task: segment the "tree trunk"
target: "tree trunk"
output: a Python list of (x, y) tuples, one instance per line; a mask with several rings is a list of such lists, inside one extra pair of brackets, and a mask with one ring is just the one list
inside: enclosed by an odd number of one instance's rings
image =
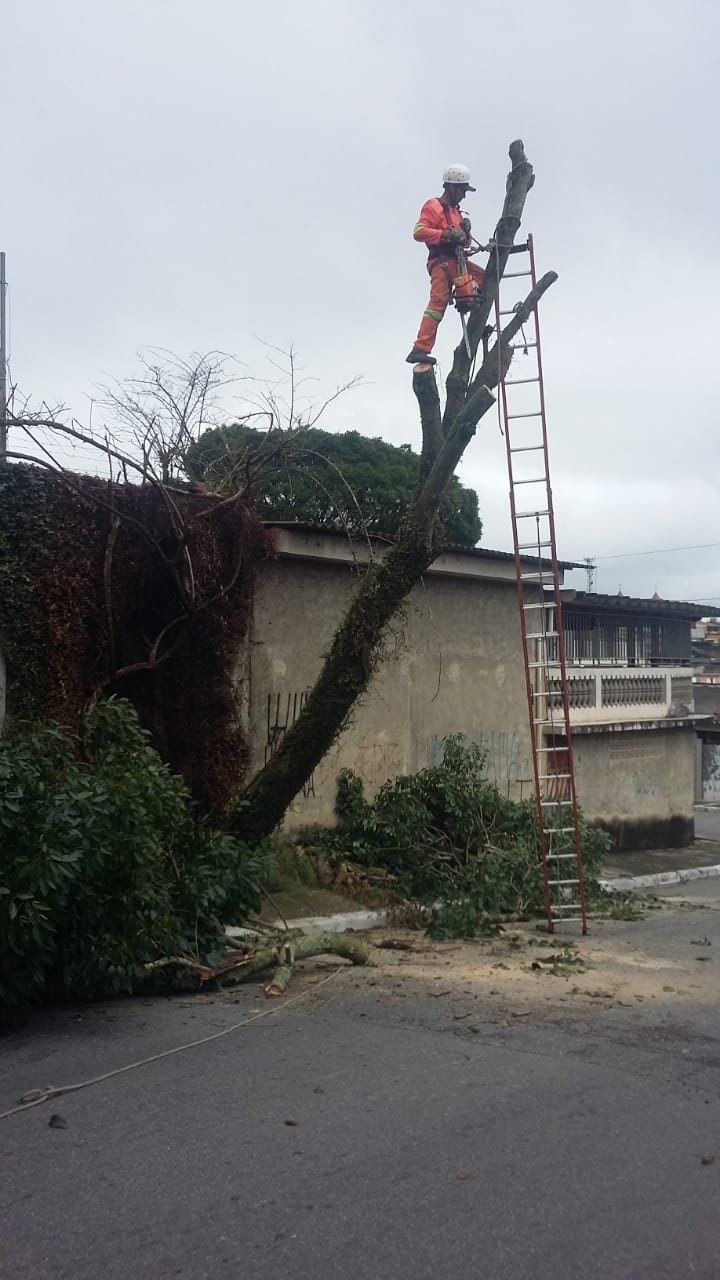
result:
[[(289, 942), (281, 936), (275, 943), (262, 949), (242, 951), (233, 944), (234, 954), (214, 967), (189, 957), (173, 956), (147, 963), (144, 967), (148, 975), (162, 970), (175, 969), (180, 974), (192, 975), (192, 986), (220, 979), (229, 984), (240, 983), (269, 968), (275, 970), (269, 986), (277, 985), (283, 989), (288, 986), (295, 962), (318, 955), (331, 954), (348, 960), (354, 965), (363, 965), (369, 962), (369, 948), (353, 934), (322, 934), (293, 936)], [(266, 988), (266, 993), (270, 995), (281, 993)]]
[[(448, 381), (445, 413), (441, 410), (434, 370), (428, 366), (416, 367), (412, 381), (419, 408), (423, 442), (418, 493), (401, 526), (396, 541), (381, 561), (370, 564), (343, 620), (339, 624), (317, 680), (297, 721), (291, 726), (274, 755), (249, 784), (232, 824), (240, 836), (259, 837), (271, 832), (348, 721), (352, 707), (363, 694), (382, 659), (388, 624), (441, 550), (443, 539), (440, 511), (451, 478), (480, 421), (496, 399), (492, 391), (512, 360), (511, 339), (556, 276), (551, 272), (540, 281), (499, 337), (470, 384), (471, 361), (462, 342), (457, 348)], [(510, 146), (512, 168), (507, 181), (506, 196), (486, 274), (486, 301), (471, 314), (468, 330), (474, 360), (520, 220), (525, 199), (534, 182), (533, 168), (525, 157), (522, 141)]]

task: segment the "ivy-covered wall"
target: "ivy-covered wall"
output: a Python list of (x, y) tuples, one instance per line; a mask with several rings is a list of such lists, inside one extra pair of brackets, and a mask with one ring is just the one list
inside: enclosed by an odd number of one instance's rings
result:
[[(112, 484), (97, 477), (59, 474), (28, 465), (2, 464), (0, 468), (0, 649), (6, 662), (8, 715), (27, 718), (51, 716), (71, 727), (99, 695), (112, 692), (130, 698), (164, 759), (183, 776), (203, 809), (217, 816), (242, 785), (249, 757), (239, 710), (238, 663), (251, 618), (257, 569), (271, 551), (267, 533), (244, 504), (177, 489), (166, 495), (155, 487)], [(194, 596), (195, 606), (188, 611), (178, 585), (178, 574)], [(162, 637), (153, 662), (153, 642)]]

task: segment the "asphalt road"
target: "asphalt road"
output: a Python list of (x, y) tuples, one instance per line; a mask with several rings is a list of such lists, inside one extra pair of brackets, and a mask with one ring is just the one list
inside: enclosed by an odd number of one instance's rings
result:
[[(204, 1280), (472, 1280), (681, 1279), (716, 1280), (720, 1274), (720, 1038), (716, 1005), (684, 1003), (682, 1018), (658, 1003), (601, 1010), (542, 999), (512, 1016), (512, 992), (484, 1000), (454, 969), (450, 951), (441, 990), (387, 980), (381, 990), (371, 970), (337, 975), (310, 997), (224, 1038), (0, 1121), (0, 1277), (64, 1280)], [(0, 1111), (31, 1087), (75, 1081), (225, 1027), (269, 1005), (257, 992), (245, 989), (235, 998), (122, 1003), (45, 1014), (0, 1043)], [(620, 941), (632, 928), (649, 966), (664, 940), (713, 961), (720, 944), (718, 897), (656, 915), (643, 925), (612, 924)], [(568, 994), (572, 980), (547, 980), (537, 989)], [(310, 965), (303, 981), (313, 984), (326, 974)], [(67, 1127), (49, 1127), (51, 1114), (60, 1114)]]
[(720, 877), (714, 876), (708, 878), (661, 886), (651, 890), (652, 893), (664, 899), (681, 899), (690, 903), (702, 904), (720, 910)]

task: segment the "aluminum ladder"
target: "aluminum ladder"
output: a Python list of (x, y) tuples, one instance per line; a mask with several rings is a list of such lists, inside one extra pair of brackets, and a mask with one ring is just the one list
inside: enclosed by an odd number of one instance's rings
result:
[[(539, 323), (536, 305), (526, 326), (513, 341), (513, 360), (500, 385), (499, 403), (508, 462), (509, 490), (529, 720), (548, 931), (552, 933), (560, 922), (579, 921), (585, 935), (587, 924), (567, 682), (553, 504), (550, 476)], [(527, 292), (526, 282), (537, 283), (532, 235), (526, 242), (511, 246), (509, 264), (525, 268), (504, 272), (495, 303), (496, 332), (498, 336)], [(522, 296), (508, 305), (504, 282), (524, 279)]]

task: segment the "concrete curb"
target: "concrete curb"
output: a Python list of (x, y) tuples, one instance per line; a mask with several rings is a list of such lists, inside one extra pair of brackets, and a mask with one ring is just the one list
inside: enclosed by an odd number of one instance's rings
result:
[(293, 929), (299, 929), (306, 933), (318, 933), (325, 932), (330, 933), (350, 931), (361, 931), (385, 926), (389, 919), (389, 912), (385, 910), (360, 910), (352, 912), (340, 913), (325, 917), (309, 917), (288, 921), (289, 927)]
[[(288, 920), (289, 929), (309, 933), (337, 933), (369, 930), (386, 926), (391, 921), (391, 912), (387, 910), (367, 910), (339, 913), (328, 916), (310, 917)], [(642, 875), (599, 880), (600, 886), (607, 891), (625, 892), (671, 884), (690, 882), (720, 875), (720, 863), (705, 867)], [(253, 929), (229, 927), (226, 932), (231, 936), (257, 936)]]
[(623, 876), (619, 878), (604, 880), (600, 880), (600, 884), (603, 889), (611, 891), (627, 891), (688, 882), (713, 877), (720, 876), (720, 863), (704, 867), (634, 876)]

